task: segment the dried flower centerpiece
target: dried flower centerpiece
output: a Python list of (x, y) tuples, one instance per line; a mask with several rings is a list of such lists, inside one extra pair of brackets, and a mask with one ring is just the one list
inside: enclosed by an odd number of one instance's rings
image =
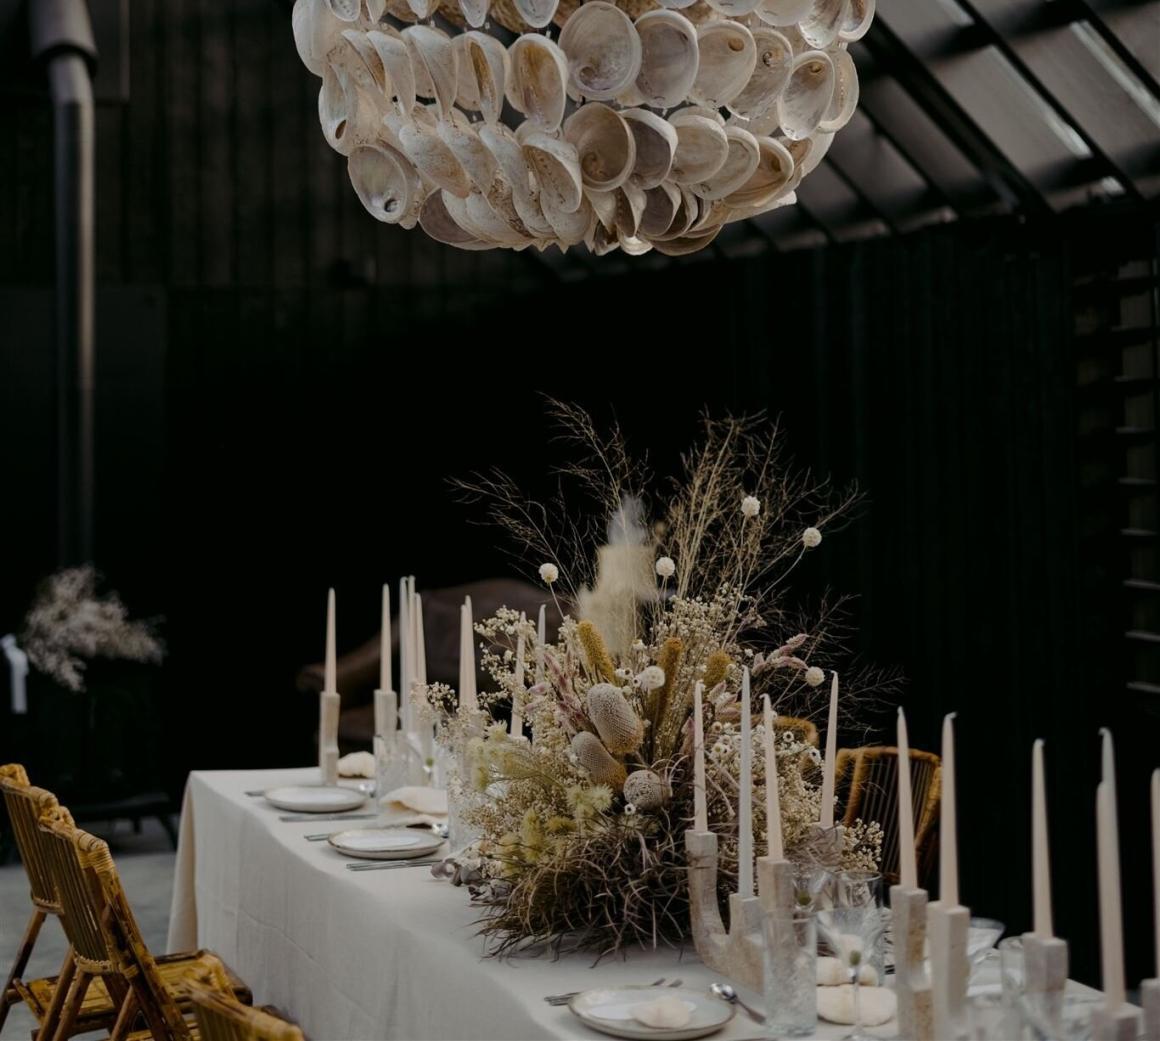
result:
[[(737, 874), (737, 823), (742, 672), (749, 667), (754, 705), (767, 693), (780, 711), (806, 717), (815, 711), (824, 670), (833, 660), (839, 605), (823, 603), (808, 625), (786, 602), (785, 577), (839, 523), (858, 499), (788, 467), (776, 429), (758, 419), (705, 420), (703, 440), (683, 460), (681, 476), (667, 500), (644, 498), (652, 483), (643, 467), (633, 462), (618, 431), (602, 437), (584, 411), (556, 404), (565, 432), (586, 449), (564, 474), (596, 499), (607, 536), (594, 555), (593, 522), (522, 498), (511, 479), (495, 474), (461, 486), (513, 534), (566, 616), (554, 642), (542, 642), (533, 623), (510, 609), (478, 623), (483, 667), (494, 683), (475, 712), (453, 712), (453, 691), (436, 685), (417, 692), (440, 713), (443, 743), (458, 750), (459, 772), (450, 783), (478, 840), (459, 856), (455, 871), (484, 909), (483, 928), (497, 953), (534, 943), (611, 953), (631, 945), (679, 944), (689, 931), (685, 831), (693, 814), (692, 715), (695, 684), (704, 683), (709, 825), (721, 837), (721, 884), (725, 888)], [(782, 833), (789, 857), (809, 858), (821, 802), (817, 752), (797, 725), (776, 731)], [(847, 867), (876, 867), (881, 834), (874, 822), (860, 822), (844, 831), (839, 861)], [(878, 684), (881, 676), (846, 673), (846, 692)], [(764, 799), (755, 798), (754, 830), (765, 835)], [(510, 728), (488, 716), (510, 704), (516, 721)], [(753, 784), (763, 790), (767, 780), (758, 761)], [(751, 736), (764, 740), (763, 724)]]

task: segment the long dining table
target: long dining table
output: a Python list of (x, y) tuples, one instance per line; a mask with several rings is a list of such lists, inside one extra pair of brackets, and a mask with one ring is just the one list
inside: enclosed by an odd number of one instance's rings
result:
[[(340, 821), (282, 821), (282, 814), (257, 793), (278, 785), (317, 783), (317, 768), (285, 770), (196, 772), (190, 775), (184, 799), (169, 935), (169, 950), (211, 948), (247, 981), (259, 1001), (277, 1006), (294, 1018), (314, 1041), (386, 1041), (390, 1039), (551, 1039), (599, 1037), (567, 1009), (546, 1004), (545, 995), (630, 983), (650, 983), (662, 977), (706, 990), (719, 977), (701, 963), (692, 947), (634, 951), (596, 961), (591, 954), (489, 958), (467, 891), (433, 877), (428, 866), (417, 865), (386, 870), (351, 871), (348, 860), (323, 841), (309, 841), (305, 836), (344, 828)], [(718, 1038), (724, 1041), (764, 1037), (764, 1029), (739, 1011)], [(844, 1037), (850, 1028), (819, 1024), (819, 1039)], [(891, 1038), (897, 1030), (891, 1022), (872, 1032)], [(760, 1007), (761, 996), (739, 988), (742, 996)]]

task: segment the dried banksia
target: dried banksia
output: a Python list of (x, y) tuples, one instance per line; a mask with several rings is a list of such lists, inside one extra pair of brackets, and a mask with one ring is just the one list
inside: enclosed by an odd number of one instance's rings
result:
[(587, 711), (605, 747), (614, 754), (622, 755), (634, 752), (640, 747), (644, 732), (643, 722), (628, 703), (621, 690), (609, 683), (597, 683), (590, 688), (587, 695)]
[(596, 735), (586, 731), (581, 731), (572, 738), (571, 745), (579, 763), (586, 770), (595, 783), (607, 785), (617, 792), (621, 791), (626, 779), (626, 772), (624, 766), (612, 757)]
[(707, 658), (703, 683), (706, 691), (710, 691), (725, 679), (729, 668), (732, 663), (730, 657), (725, 651), (719, 649), (712, 652)]
[(577, 627), (577, 633), (583, 648), (587, 661), (592, 672), (609, 683), (615, 679), (615, 667), (605, 645), (604, 641), (596, 627), (589, 621), (581, 621)]
[(666, 785), (657, 774), (649, 770), (637, 770), (627, 777), (623, 789), (625, 801), (632, 804), (639, 810), (648, 811), (660, 808), (667, 799)]

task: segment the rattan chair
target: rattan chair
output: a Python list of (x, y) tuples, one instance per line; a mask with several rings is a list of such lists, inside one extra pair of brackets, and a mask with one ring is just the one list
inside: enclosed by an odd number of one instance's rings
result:
[[(899, 862), (898, 839), (898, 749), (886, 746), (868, 746), (855, 749), (838, 750), (835, 772), (837, 791), (846, 793), (842, 822), (848, 826), (858, 819), (877, 822), (883, 831), (881, 869), (885, 883), (890, 886), (898, 881)], [(941, 790), (941, 765), (939, 757), (932, 753), (911, 749), (910, 755), (916, 850), (920, 886), (931, 868)]]
[(816, 724), (809, 720), (801, 718), (782, 715), (777, 715), (775, 726), (776, 730), (789, 730), (793, 732), (798, 740), (811, 745), (815, 748), (819, 746), (819, 732)]
[(266, 1010), (244, 1005), (224, 992), (220, 986), (192, 983), (189, 988), (201, 1041), (304, 1041), (302, 1031), (295, 1025)]

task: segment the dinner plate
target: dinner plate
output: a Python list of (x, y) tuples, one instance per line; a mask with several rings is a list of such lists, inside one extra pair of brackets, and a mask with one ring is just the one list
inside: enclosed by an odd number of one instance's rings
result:
[(375, 860), (394, 860), (415, 858), (432, 853), (443, 844), (443, 839), (436, 835), (404, 828), (370, 827), (339, 832), (330, 836), (327, 842), (337, 851), (347, 856)]
[(289, 786), (270, 789), (264, 793), (266, 799), (274, 806), (283, 810), (305, 813), (333, 813), (356, 809), (363, 805), (367, 797), (364, 792), (349, 787), (319, 785), (315, 786)]
[[(588, 990), (575, 996), (569, 1003), (570, 1010), (589, 1027), (614, 1037), (655, 1041), (684, 1041), (707, 1036), (721, 1030), (733, 1017), (734, 1006), (705, 992), (686, 988), (661, 988), (646, 986), (624, 986)], [(633, 1019), (632, 1007), (654, 1001), (661, 997), (682, 999), (690, 1013), (689, 1023), (679, 1028), (662, 1028), (650, 1027)]]

